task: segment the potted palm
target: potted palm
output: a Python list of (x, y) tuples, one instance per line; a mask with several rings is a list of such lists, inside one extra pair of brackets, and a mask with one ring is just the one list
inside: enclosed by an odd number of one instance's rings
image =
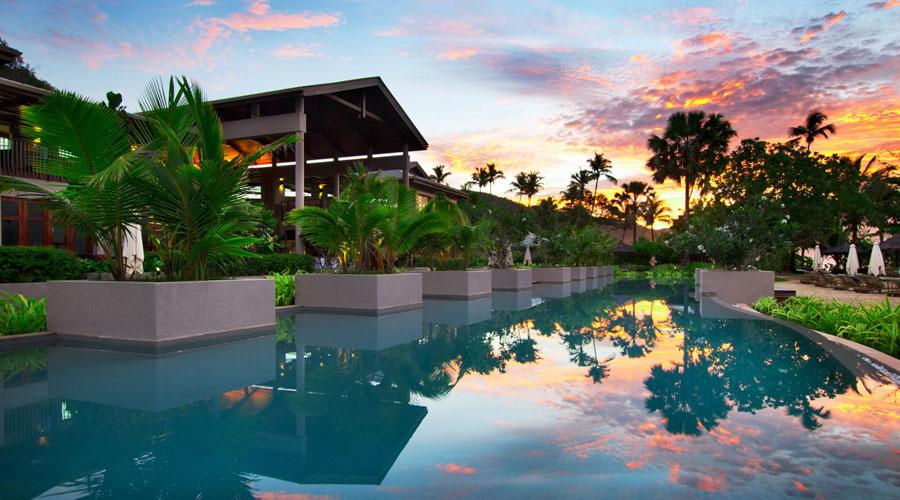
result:
[(400, 260), (418, 248), (426, 236), (446, 231), (446, 220), (438, 214), (421, 210), (417, 206), (415, 192), (401, 185), (394, 179), (382, 177), (358, 164), (343, 178), (341, 195), (332, 199), (328, 208), (306, 207), (293, 210), (286, 219), (290, 223), (299, 225), (304, 240), (320, 252), (337, 261), (340, 270), (335, 273), (317, 273), (297, 275), (295, 279), (297, 304), (301, 309), (379, 314), (421, 307), (422, 301), (422, 275), (418, 273), (401, 273), (397, 266)]
[[(142, 116), (129, 122), (112, 108), (67, 92), (55, 93), (23, 111), (24, 130), (49, 150), (40, 170), (70, 180), (60, 191), (42, 193), (55, 218), (93, 236), (111, 261), (112, 281), (50, 281), (47, 290), (48, 328), (65, 337), (89, 337), (124, 344), (158, 344), (265, 327), (275, 324), (274, 287), (268, 280), (206, 280), (212, 262), (247, 256), (246, 246), (255, 241), (249, 235), (254, 225), (245, 196), (247, 192), (247, 166), (282, 142), (263, 148), (254, 155), (225, 160), (220, 121), (197, 87), (184, 78), (151, 84), (141, 104)], [(171, 263), (164, 281), (127, 279), (121, 245), (129, 226), (142, 224), (158, 238), (160, 250)]]
[(571, 283), (572, 279), (572, 268), (567, 264), (571, 261), (572, 249), (568, 241), (569, 231), (565, 230), (550, 238), (544, 238), (536, 246), (535, 256), (540, 265), (532, 269), (532, 283), (557, 284)]
[(472, 299), (490, 295), (492, 288), (492, 275), (490, 269), (470, 269), (476, 254), (483, 248), (486, 234), (486, 224), (469, 224), (468, 219), (457, 206), (442, 195), (432, 198), (422, 211), (439, 216), (445, 222), (445, 230), (426, 237), (427, 241), (423, 248), (430, 257), (430, 270), (422, 273), (423, 297), (454, 299)]

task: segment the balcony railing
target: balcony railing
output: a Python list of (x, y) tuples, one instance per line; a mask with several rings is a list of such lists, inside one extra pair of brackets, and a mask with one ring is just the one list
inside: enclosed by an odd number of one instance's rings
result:
[(28, 140), (15, 138), (0, 137), (0, 175), (35, 179), (58, 182), (66, 180), (59, 177), (49, 175), (39, 172), (34, 168), (41, 160), (46, 159), (49, 154), (47, 148)]

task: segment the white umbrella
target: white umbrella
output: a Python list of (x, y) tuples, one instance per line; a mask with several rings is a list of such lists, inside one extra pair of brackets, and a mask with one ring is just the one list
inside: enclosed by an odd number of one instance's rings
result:
[(846, 269), (848, 275), (854, 275), (858, 273), (859, 267), (859, 261), (855, 244), (851, 244), (849, 248), (849, 252), (848, 256)]
[(882, 253), (878, 242), (875, 242), (872, 248), (868, 268), (868, 273), (877, 276), (885, 274), (885, 265)]
[(133, 224), (129, 224), (123, 238), (123, 244), (122, 251), (125, 262), (126, 270), (126, 275), (130, 276), (143, 273), (144, 250), (142, 242), (141, 231), (140, 225)]
[(822, 269), (823, 265), (823, 259), (821, 253), (820, 246), (817, 244), (815, 247), (813, 255), (813, 270), (817, 271)]
[(532, 258), (531, 256), (530, 247), (526, 247), (526, 249), (524, 255), (523, 264), (526, 265), (531, 265), (532, 263)]

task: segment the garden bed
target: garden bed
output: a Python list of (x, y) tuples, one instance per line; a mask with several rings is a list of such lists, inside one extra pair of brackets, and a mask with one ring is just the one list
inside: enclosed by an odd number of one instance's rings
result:
[(471, 298), (484, 297), (490, 295), (492, 288), (492, 270), (460, 270), (458, 271), (429, 271), (421, 273), (422, 279), (422, 291), (423, 297), (440, 298)]
[(295, 303), (301, 310), (369, 314), (382, 314), (418, 308), (422, 306), (422, 273), (372, 274), (341, 274), (319, 273), (317, 274), (300, 274), (295, 277), (296, 294)]
[(532, 283), (569, 283), (572, 279), (572, 269), (568, 267), (538, 267), (532, 269)]
[(517, 291), (530, 289), (532, 286), (533, 273), (532, 269), (494, 269), (492, 272), (492, 289), (504, 291)]
[(226, 333), (272, 327), (275, 323), (274, 285), (269, 279), (237, 279), (233, 280), (165, 282), (116, 281), (48, 281), (47, 306), (48, 330), (56, 332), (63, 338), (101, 340), (123, 345), (143, 346), (204, 338), (213, 339)]

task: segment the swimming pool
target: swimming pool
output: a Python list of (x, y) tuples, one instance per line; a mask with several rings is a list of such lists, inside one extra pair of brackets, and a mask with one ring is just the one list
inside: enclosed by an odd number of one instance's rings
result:
[(695, 496), (711, 491), (736, 496), (823, 496), (884, 498), (897, 495), (899, 483), (900, 423), (897, 386), (877, 370), (846, 366), (804, 336), (772, 322), (701, 317), (686, 288), (636, 281), (602, 285), (598, 282), (540, 287), (529, 293), (502, 293), (472, 301), (427, 301), (422, 309), (378, 317), (307, 314), (281, 317), (273, 334), (161, 356), (62, 346), (0, 355), (0, 498), (51, 496), (267, 498), (426, 496), (557, 497)]

